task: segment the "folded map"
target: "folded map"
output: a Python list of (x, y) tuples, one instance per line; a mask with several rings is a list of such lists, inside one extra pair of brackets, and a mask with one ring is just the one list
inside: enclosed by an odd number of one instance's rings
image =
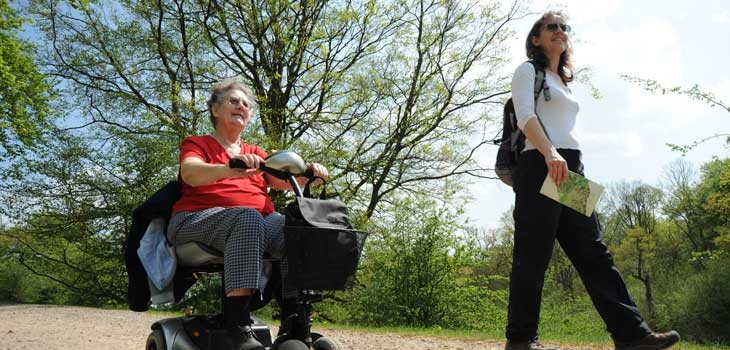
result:
[(591, 216), (600, 197), (605, 188), (597, 183), (592, 181), (577, 173), (570, 171), (568, 179), (557, 186), (549, 175), (546, 176), (540, 191), (544, 195), (587, 216)]

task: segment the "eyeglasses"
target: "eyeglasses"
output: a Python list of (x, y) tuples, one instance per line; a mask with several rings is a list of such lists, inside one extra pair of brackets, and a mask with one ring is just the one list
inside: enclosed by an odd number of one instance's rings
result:
[(570, 33), (572, 29), (570, 25), (566, 24), (552, 23), (550, 23), (546, 25), (546, 29), (551, 32), (556, 32), (559, 28), (565, 33)]
[(250, 108), (250, 103), (246, 100), (240, 98), (234, 97), (229, 97), (226, 102), (231, 105), (235, 107), (241, 105), (246, 108)]

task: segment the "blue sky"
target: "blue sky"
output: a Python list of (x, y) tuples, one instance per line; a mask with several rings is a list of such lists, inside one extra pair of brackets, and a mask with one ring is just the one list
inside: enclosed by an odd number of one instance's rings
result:
[[(574, 82), (571, 87), (581, 103), (577, 129), (582, 145), (583, 159), (588, 177), (602, 184), (637, 180), (657, 186), (668, 164), (681, 157), (680, 153), (670, 150), (666, 143), (686, 144), (719, 133), (730, 133), (730, 112), (680, 95), (654, 95), (621, 78), (622, 74), (656, 80), (666, 86), (691, 87), (696, 84), (704, 91), (712, 93), (726, 104), (730, 104), (730, 68), (727, 63), (730, 56), (730, 0), (623, 1), (587, 1), (575, 0), (558, 2), (537, 0), (528, 6), (532, 12), (540, 13), (549, 8), (558, 8), (567, 12), (573, 31), (571, 37), (576, 68), (591, 68), (590, 82), (600, 91), (602, 99), (590, 97), (590, 86)], [(471, 224), (484, 228), (496, 227), (499, 219), (510, 207), (513, 201), (512, 189), (494, 180), (480, 180), (471, 186), (477, 199), (466, 207)], [(729, 157), (730, 151), (722, 138), (710, 141), (689, 152), (685, 157), (697, 168), (714, 156)], [(511, 70), (526, 59), (523, 48), (526, 33), (539, 15), (533, 15), (512, 23), (517, 34), (511, 45)], [(481, 154), (485, 163), (493, 163), (495, 146)]]

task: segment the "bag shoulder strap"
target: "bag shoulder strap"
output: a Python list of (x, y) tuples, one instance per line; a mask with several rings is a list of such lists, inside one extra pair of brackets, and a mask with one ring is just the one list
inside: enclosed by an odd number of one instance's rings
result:
[(534, 98), (535, 115), (536, 115), (539, 123), (548, 140), (552, 142), (548, 133), (537, 111), (537, 102), (541, 91), (543, 94), (545, 101), (551, 101), (551, 94), (548, 86), (545, 81), (545, 69), (537, 64), (533, 59), (529, 61), (532, 64), (535, 70)]
[(544, 67), (539, 66), (535, 61), (531, 60), (527, 62), (529, 62), (532, 64), (536, 73), (535, 77), (534, 92), (534, 97), (535, 101), (537, 101), (541, 92), (545, 91), (543, 94), (545, 101), (551, 101), (551, 95), (549, 87), (545, 82), (545, 75), (546, 73)]
[[(545, 70), (534, 61), (532, 60), (528, 60), (533, 66), (536, 74), (535, 75), (534, 88), (535, 114), (544, 132), (550, 141), (550, 138), (536, 110), (540, 93), (544, 91), (543, 95), (545, 100), (550, 102), (551, 98), (549, 87), (545, 82)], [(517, 143), (522, 134), (522, 130), (517, 126), (516, 117), (514, 111), (512, 99), (510, 98), (505, 105), (505, 113), (506, 115), (508, 110), (512, 110), (509, 121), (512, 133), (511, 137), (505, 135), (498, 141), (503, 142), (508, 139), (511, 139), (511, 148), (513, 151), (517, 149)], [(493, 142), (497, 144), (498, 142)]]

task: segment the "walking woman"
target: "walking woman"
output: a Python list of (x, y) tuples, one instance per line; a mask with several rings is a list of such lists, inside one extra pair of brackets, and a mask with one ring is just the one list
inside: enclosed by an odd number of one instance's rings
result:
[[(575, 76), (571, 62), (572, 49), (569, 39), (571, 28), (567, 23), (567, 18), (561, 11), (551, 11), (544, 14), (533, 25), (526, 39), (526, 53), (531, 62), (525, 62), (516, 69), (512, 81), (512, 97), (519, 126), (526, 136), (525, 146), (513, 177), (515, 197), (514, 218), (515, 223), (514, 246), (510, 286), (506, 350), (556, 349), (538, 343), (538, 325), (544, 277), (556, 239), (577, 270), (596, 308), (614, 341), (616, 350), (655, 350), (664, 349), (679, 341), (678, 332), (655, 333), (646, 324), (614, 264), (612, 256), (604, 243), (596, 215), (588, 217), (538, 193), (547, 174), (558, 184), (568, 179), (570, 170), (583, 175), (580, 145), (574, 128), (580, 107), (568, 86)], [(539, 97), (534, 96), (536, 66), (545, 72), (545, 85)]]

